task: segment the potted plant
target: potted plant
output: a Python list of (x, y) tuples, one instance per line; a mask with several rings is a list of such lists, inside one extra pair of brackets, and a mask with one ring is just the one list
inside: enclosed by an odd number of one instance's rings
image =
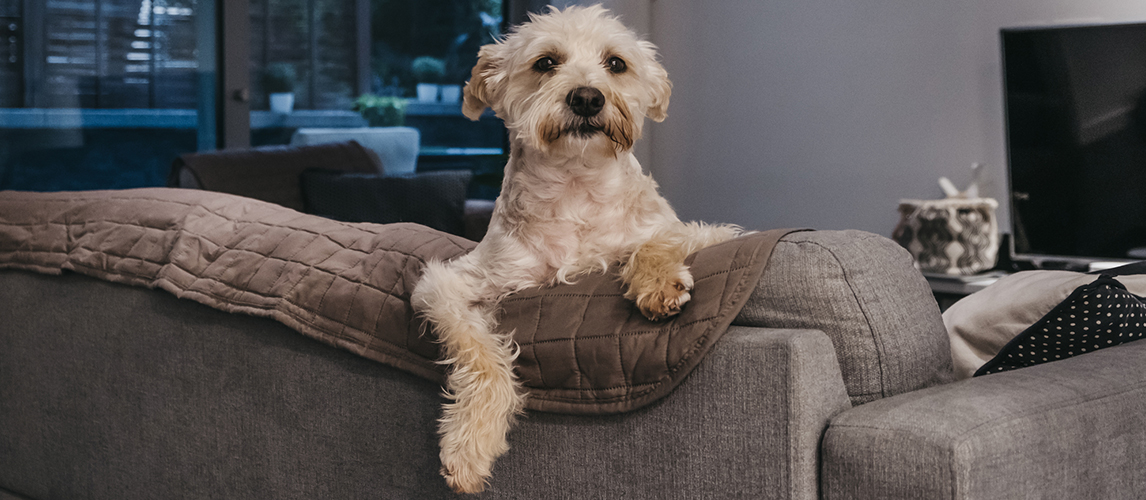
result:
[(418, 101), (423, 102), (436, 102), (438, 94), (439, 86), (445, 74), (445, 63), (440, 59), (428, 56), (417, 57), (412, 63), (411, 70), (413, 75), (417, 83), (417, 91)]
[(271, 63), (266, 67), (263, 77), (264, 91), (268, 94), (271, 111), (277, 113), (289, 113), (293, 110), (294, 98), (294, 90), (296, 82), (296, 73), (293, 66), (287, 63)]
[(402, 126), (404, 122), (406, 107), (406, 100), (402, 98), (393, 96), (380, 96), (372, 94), (363, 94), (355, 100), (352, 110), (361, 114), (371, 127)]

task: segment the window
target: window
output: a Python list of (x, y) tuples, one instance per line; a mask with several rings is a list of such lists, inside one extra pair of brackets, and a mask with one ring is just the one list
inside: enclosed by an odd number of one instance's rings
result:
[(504, 166), (505, 129), (501, 121), (488, 112), (477, 122), (472, 122), (461, 114), (461, 89), (476, 62), (480, 46), (491, 43), (500, 32), (503, 21), (503, 2), (499, 0), (424, 0), (413, 2), (402, 0), (372, 0), (371, 89), (375, 95), (409, 97), (404, 124), (420, 130), (422, 148), (418, 166), (419, 170), (468, 169), (476, 173), (471, 196), (494, 198), (500, 189), (500, 174)]
[[(26, 93), (21, 99), (15, 86), (4, 94), (4, 101), (35, 108), (135, 109), (194, 109), (197, 61), (196, 30), (192, 0), (119, 0), (47, 0), (41, 9), (29, 9), (28, 15), (14, 18), (9, 27), (20, 34), (40, 25), (42, 31), (34, 38), (25, 39), (33, 59), (28, 58), (25, 65), (12, 64), (16, 72), (28, 72)], [(21, 57), (14, 47), (8, 59), (15, 64)]]
[(0, 8), (6, 40), (3, 71), (0, 75), (0, 174), (0, 189), (53, 190), (133, 187), (163, 185), (171, 161), (180, 152), (193, 151), (212, 140), (214, 131), (200, 126), (211, 122), (199, 120), (200, 110), (214, 106), (213, 85), (203, 85), (200, 74), (205, 68), (201, 57), (214, 51), (213, 11), (208, 8), (205, 18), (196, 8), (194, 0), (22, 0), (4, 2)]
[[(403, 124), (420, 129), (423, 155), (418, 164), (428, 169), (463, 168), (483, 170), (490, 161), (500, 170), (505, 128), (491, 115), (474, 124), (462, 116), (454, 98), (476, 59), (477, 48), (497, 34), (503, 17), (501, 0), (247, 0), (246, 4), (249, 84), (244, 91), (216, 95), (222, 61), (216, 61), (218, 43), (217, 10), (242, 2), (199, 0), (10, 0), (0, 3), (0, 111), (0, 189), (45, 190), (126, 188), (164, 185), (171, 162), (178, 154), (215, 148), (224, 140), (216, 122), (227, 123), (227, 104), (241, 98), (252, 145), (287, 144), (297, 129), (307, 127), (362, 127), (368, 124), (352, 107), (360, 95), (371, 94), (408, 100)], [(294, 102), (290, 112), (272, 112), (270, 95), (286, 78)], [(437, 83), (432, 99), (417, 100), (417, 83)]]
[(358, 22), (356, 18), (360, 3), (368, 5), (369, 0), (250, 0), (250, 53), (252, 109), (269, 110), (269, 90), (265, 88), (267, 71), (287, 67), (293, 77), (294, 109), (313, 109), (350, 110), (355, 96), (369, 89), (359, 83), (359, 74), (369, 72), (369, 67), (359, 65), (358, 51), (368, 35), (369, 25)]

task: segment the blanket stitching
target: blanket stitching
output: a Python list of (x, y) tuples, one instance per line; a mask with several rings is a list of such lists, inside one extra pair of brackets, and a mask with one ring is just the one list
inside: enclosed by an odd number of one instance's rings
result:
[[(379, 323), (387, 301), (388, 301), (390, 296), (395, 296), (394, 291), (397, 287), (397, 283), (405, 279), (405, 273), (398, 273), (398, 278), (395, 280), (386, 296), (383, 300), (381, 307), (380, 306), (372, 324), (372, 331), (377, 331)], [(408, 263), (410, 256), (405, 256), (402, 266), (405, 267)], [(382, 258), (378, 260), (381, 262)]]
[(620, 297), (624, 295), (623, 293), (608, 293), (596, 294), (592, 292), (569, 292), (567, 293), (546, 293), (530, 296), (508, 297), (502, 300), (502, 303), (511, 302), (517, 302), (537, 300), (542, 297), (553, 298), (564, 298), (587, 297), (593, 298), (598, 297)]
[[(195, 233), (182, 227), (179, 231), (230, 251), (236, 251), (255, 254), (269, 260), (275, 260), (290, 264), (302, 265), (308, 268), (308, 275), (310, 269), (316, 269), (320, 272), (338, 276), (335, 272), (319, 268), (314, 264), (307, 264), (294, 259), (297, 255), (308, 247), (316, 238), (301, 247), (291, 256), (284, 258), (240, 248), (236, 248), (220, 244), (201, 234)], [(558, 294), (544, 294), (545, 297), (607, 297), (624, 296), (620, 293), (596, 293), (570, 292)], [(174, 262), (165, 262), (152, 260), (140, 257), (119, 255), (108, 252), (99, 252), (106, 255), (114, 257), (134, 259), (153, 264), (162, 265)], [(144, 225), (106, 219), (88, 222), (110, 222), (114, 224), (166, 231), (166, 229)], [(694, 279), (699, 281), (742, 269), (751, 266), (739, 266), (726, 270), (722, 270), (704, 277)], [(386, 293), (382, 288), (367, 282), (344, 278), (342, 278), (349, 282), (365, 286), (373, 290)], [(456, 246), (456, 242), (446, 238), (431, 238), (411, 250), (411, 253), (429, 244), (443, 239)], [(517, 302), (536, 299), (542, 295), (525, 297), (507, 297), (504, 302)], [(413, 258), (424, 263), (422, 259), (414, 255), (399, 250), (381, 249), (385, 251), (390, 251), (406, 257)], [(223, 283), (227, 282), (214, 277), (202, 276), (196, 278)], [(270, 288), (274, 287), (288, 267), (283, 267)], [(336, 241), (330, 240), (334, 243), (347, 250), (362, 253), (370, 253), (345, 247)], [(48, 224), (62, 225), (67, 226), (78, 225), (78, 223), (49, 222)], [(308, 231), (301, 231), (316, 237), (325, 235)], [(269, 227), (295, 229), (285, 226), (266, 225)], [(36, 252), (51, 253), (66, 253), (46, 250)], [(180, 267), (184, 271), (194, 275), (191, 270)], [(18, 251), (9, 249), (0, 248), (0, 251)], [(287, 296), (290, 291), (282, 295)], [(259, 294), (266, 296), (273, 296), (266, 294)], [(87, 248), (89, 250), (96, 251), (95, 249)], [(377, 233), (367, 233), (373, 235)], [(300, 280), (305, 278), (305, 274)]]
[[(374, 251), (366, 251), (349, 248), (321, 233), (317, 233), (287, 226), (280, 226), (258, 223), (271, 228), (282, 228), (305, 233), (314, 237), (311, 241), (304, 245), (288, 258), (277, 257), (247, 249), (239, 248), (219, 243), (206, 237), (205, 235), (197, 233), (183, 227), (176, 229), (174, 234), (184, 233), (188, 235), (202, 240), (229, 251), (236, 251), (250, 253), (260, 256), (266, 259), (282, 261), (288, 263), (298, 264), (306, 266), (311, 265), (292, 259), (319, 237), (322, 237), (341, 247), (342, 249), (366, 255), (374, 254)], [(169, 232), (169, 229), (161, 227), (156, 227), (130, 222), (107, 219), (100, 219), (98, 220), (90, 220), (82, 222), (65, 222), (49, 221), (44, 224), (64, 226), (70, 231), (70, 227), (95, 223), (110, 223), (119, 226), (127, 226)], [(411, 257), (423, 261), (418, 257), (400, 250), (384, 249), (376, 249), (378, 250), (387, 251)], [(117, 256), (123, 258), (130, 257), (114, 254), (106, 251), (98, 250), (99, 253), (111, 256)], [(133, 257), (143, 261), (155, 264), (163, 264), (163, 262), (145, 259), (140, 257)], [(419, 249), (423, 246), (437, 240), (431, 238), (410, 252)], [(0, 248), (0, 251), (17, 251), (18, 249)], [(381, 233), (375, 233), (365, 232), (372, 236), (379, 236)], [(0, 222), (0, 227), (9, 223), (4, 222)], [(82, 247), (93, 251), (97, 251), (97, 249)], [(210, 277), (204, 276), (200, 276), (200, 278), (208, 279)], [(330, 271), (319, 269), (321, 271), (330, 273)], [(225, 217), (211, 212), (215, 215), (225, 218)], [(238, 222), (253, 222), (251, 221), (235, 221)], [(380, 291), (382, 290), (377, 287), (372, 287)], [(452, 244), (457, 242), (450, 241)]]
[[(221, 294), (211, 290), (207, 290), (194, 286), (178, 286), (181, 290), (206, 296), (224, 303), (255, 308), (266, 311), (279, 311), (307, 324), (319, 333), (375, 351), (369, 343), (365, 345), (353, 338), (345, 335), (345, 328), (401, 349), (406, 349), (406, 347), (373, 335), (366, 330), (346, 325), (335, 318), (303, 306), (287, 297), (264, 294), (250, 290), (242, 290), (223, 282), (207, 279), (203, 281), (214, 281), (223, 285), (230, 291), (250, 294), (270, 299), (280, 299), (283, 304), (311, 313), (309, 319), (280, 308), (278, 301), (269, 306), (265, 303), (254, 302)], [(100, 274), (117, 275), (133, 278), (153, 284), (160, 279), (165, 279), (158, 276), (151, 276), (122, 269), (110, 270), (73, 261), (66, 261), (73, 267), (81, 267)], [(344, 327), (343, 332), (336, 332), (319, 325), (313, 318), (320, 318)], [(419, 359), (425, 361), (429, 359), (410, 353), (408, 360)], [(178, 266), (172, 266), (187, 272)]]
[[(670, 374), (675, 375), (686, 362), (689, 361), (704, 344), (716, 328), (715, 324), (710, 323), (705, 331), (700, 335), (686, 355), (679, 360), (676, 365), (670, 368)], [(744, 289), (747, 280), (744, 279), (747, 273), (742, 273), (735, 288), (733, 290), (731, 299), (721, 303), (722, 307), (718, 312), (716, 317), (726, 316), (729, 308), (735, 303), (739, 301), (740, 296)], [(760, 251), (761, 244), (759, 243), (753, 247), (749, 257), (749, 262), (755, 261)], [(751, 265), (743, 265), (736, 270), (747, 269)], [(726, 278), (731, 280), (731, 274)], [(767, 267), (767, 260), (763, 266)], [(727, 290), (727, 282), (725, 288)]]
[[(330, 237), (327, 233), (315, 231), (307, 228), (292, 226), (287, 224), (309, 215), (300, 213), (298, 217), (286, 223), (276, 225), (253, 219), (237, 219), (217, 212), (200, 203), (188, 203), (171, 200), (141, 197), (109, 197), (103, 198), (92, 198), (88, 203), (98, 203), (109, 200), (128, 201), (135, 201), (140, 200), (179, 205), (192, 208), (199, 208), (212, 215), (237, 223), (252, 224), (275, 228), (285, 228), (325, 238), (346, 249), (362, 254), (368, 254), (373, 252), (348, 248)], [(371, 235), (379, 236), (386, 232), (407, 230), (403, 228), (390, 228), (383, 231), (370, 231), (363, 225), (346, 223), (332, 219), (324, 219), (324, 223), (328, 222), (345, 228), (358, 230)], [(469, 251), (452, 238), (445, 237), (446, 233), (436, 234), (426, 232), (440, 239), (444, 239), (462, 251)], [(54, 199), (36, 199), (37, 202), (74, 203), (75, 199), (58, 200)], [(138, 225), (105, 219), (97, 221), (86, 221), (89, 222), (112, 222), (117, 224)], [(79, 223), (62, 223), (48, 220), (47, 224), (57, 224), (74, 225)], [(279, 206), (268, 202), (259, 202), (272, 209)], [(372, 224), (377, 228), (388, 226), (387, 224)], [(0, 224), (9, 224), (6, 222), (0, 222)]]
[[(542, 315), (541, 312), (541, 307), (537, 307), (537, 317), (535, 325), (531, 334), (531, 340), (528, 345), (533, 349), (533, 359), (537, 360), (537, 346), (535, 342), (536, 340), (537, 334), (540, 328)], [(545, 381), (544, 370), (540, 363), (538, 363), (538, 372), (543, 386), (547, 385)], [(518, 348), (521, 348), (523, 344), (518, 343)]]
[[(334, 287), (340, 276), (336, 273), (331, 272), (332, 278), (327, 287), (320, 298), (315, 310), (315, 314), (322, 310), (325, 299), (330, 290)], [(316, 267), (329, 260), (335, 255), (333, 253), (327, 255), (322, 261), (316, 264)]]
[[(648, 388), (648, 390), (654, 389), (665, 382), (659, 381), (653, 382), (604, 387), (606, 388), (588, 389), (558, 388), (548, 388), (549, 390), (574, 392), (590, 392), (629, 389), (640, 388)], [(570, 401), (583, 401), (583, 399), (577, 398), (564, 398)], [(620, 396), (613, 396), (608, 399), (625, 398), (628, 396), (622, 395)], [(553, 399), (557, 399), (562, 398), (559, 396), (554, 396)], [(537, 387), (543, 389), (547, 389), (544, 387)], [(546, 400), (551, 398), (542, 398)]]
[[(398, 276), (388, 293), (387, 297), (383, 299), (382, 307), (380, 307), (372, 325), (372, 331), (376, 332), (385, 306), (390, 297), (397, 297), (394, 291), (397, 287), (398, 282), (404, 282), (405, 278), (405, 273), (398, 272)], [(424, 261), (409, 254), (401, 253), (405, 256), (402, 265), (402, 269), (409, 265), (409, 258), (415, 258), (424, 265)], [(416, 252), (425, 246), (436, 240), (433, 238), (429, 238), (410, 251), (412, 253)], [(409, 349), (409, 339), (407, 335), (404, 339), (408, 342), (406, 348)], [(424, 336), (425, 332), (424, 330), (419, 333), (419, 337)], [(411, 303), (410, 308), (414, 309)], [(383, 260), (380, 258), (379, 263)], [(407, 299), (405, 302), (410, 303)], [(419, 276), (422, 274), (420, 270)]]
[[(300, 245), (287, 259), (283, 259), (267, 255), (266, 258), (280, 260), (285, 263), (293, 263), (303, 265), (306, 269), (295, 283), (291, 287), (282, 294), (284, 297), (293, 292), (295, 286), (306, 277), (314, 266), (313, 264), (306, 264), (295, 261), (295, 257), (305, 250), (317, 237), (312, 235), (311, 239), (304, 244)], [(275, 279), (272, 284), (272, 289), (278, 286), (279, 281), (284, 275), (290, 266), (284, 265)]]
[[(562, 297), (566, 298), (579, 297), (612, 297), (623, 296), (625, 293), (607, 293), (585, 292), (567, 292), (557, 294), (549, 293), (527, 296), (507, 297), (501, 302), (519, 302), (523, 301), (534, 300), (541, 296), (548, 297)], [(694, 283), (715, 277), (744, 269), (752, 266), (740, 266), (730, 268), (712, 273), (703, 277), (697, 278), (694, 277)]]
[[(387, 303), (392, 297), (396, 297), (394, 291), (397, 287), (398, 283), (404, 280), (404, 273), (398, 273), (398, 279), (395, 279), (389, 292), (384, 296), (373, 326), (374, 330), (372, 331), (377, 331), (377, 323)], [(371, 350), (373, 343), (373, 339), (380, 338), (375, 335), (370, 335), (371, 339), (367, 341), (367, 348)], [(402, 335), (406, 345), (402, 348), (409, 350), (410, 346), (408, 335)], [(409, 256), (403, 259), (402, 267), (404, 268), (408, 263)], [(382, 258), (378, 260), (381, 262)]]
[[(656, 383), (644, 390), (629, 392), (623, 395), (602, 398), (594, 397), (588, 402), (594, 405), (614, 403), (624, 403), (642, 398), (656, 390), (669, 380)], [(544, 401), (561, 402), (580, 406), (588, 404), (585, 398), (543, 395), (531, 395), (529, 399), (534, 399)], [(571, 391), (576, 389), (561, 389)]]
[[(239, 298), (225, 296), (210, 290), (205, 290), (193, 287), (186, 287), (175, 285), (181, 290), (187, 293), (202, 295), (224, 303), (253, 308), (269, 312), (277, 312), (285, 314), (314, 329), (317, 333), (361, 346), (362, 344), (355, 339), (338, 334), (315, 322), (312, 318), (319, 318), (327, 320), (332, 323), (339, 324), (338, 320), (315, 311), (309, 319), (290, 310), (280, 308), (280, 303), (275, 303), (270, 307), (265, 304), (243, 300)], [(87, 269), (96, 273), (124, 275), (144, 281), (151, 285), (155, 285), (158, 280), (171, 281), (166, 279), (122, 270), (112, 273), (102, 269), (75, 262), (68, 262), (71, 266)], [(378, 337), (374, 338), (401, 350), (394, 352), (403, 352), (402, 357), (409, 361), (420, 361), (433, 363), (433, 361), (408, 351), (403, 351), (405, 347)], [(288, 299), (283, 298), (285, 305), (294, 307), (309, 312), (311, 311)], [(351, 331), (373, 337), (370, 333), (361, 329), (350, 327)], [(244, 291), (230, 288), (234, 291)]]
[[(715, 328), (715, 324), (710, 323), (703, 333), (696, 338), (690, 348), (673, 366), (669, 367), (669, 371), (670, 375), (675, 375), (686, 362), (690, 361), (700, 348), (706, 343), (709, 336)], [(721, 308), (715, 316), (709, 320), (723, 316), (728, 306)], [(735, 290), (733, 294), (734, 299), (739, 295)], [(742, 284), (743, 280), (737, 286), (737, 290)], [(725, 306), (729, 302), (724, 302)]]
[[(284, 293), (275, 293), (269, 290), (265, 293), (261, 291), (238, 288), (236, 284), (210, 277), (198, 276), (191, 270), (180, 265), (173, 261), (164, 262), (149, 260), (141, 257), (120, 255), (107, 252), (99, 252), (103, 255), (121, 260), (136, 260), (161, 267), (171, 266), (195, 277), (194, 282), (203, 281), (217, 283), (235, 291), (249, 293), (266, 298), (282, 298), (296, 304), (298, 303), (289, 298), (293, 288)], [(77, 262), (67, 258), (71, 255), (68, 251), (48, 250), (16, 250), (19, 252), (56, 254), (65, 257), (65, 262), (72, 263)], [(371, 284), (343, 278), (345, 281), (361, 285), (383, 294), (388, 294), (387, 290), (382, 289)], [(96, 271), (112, 274), (114, 272), (127, 272), (103, 267), (97, 267), (83, 264), (83, 267)], [(333, 272), (318, 268), (318, 272), (337, 276)], [(303, 264), (299, 262), (281, 259), (275, 259), (288, 263)], [(295, 285), (304, 280), (307, 275), (304, 274)], [(315, 266), (305, 266), (307, 273)], [(75, 247), (89, 250), (93, 250), (90, 247)], [(0, 248), (0, 252), (9, 251)], [(145, 275), (135, 275), (141, 277), (149, 277)], [(413, 256), (404, 256), (410, 258), (417, 258)], [(338, 321), (333, 318), (328, 318), (334, 321)]]
[[(143, 239), (147, 236), (148, 232), (146, 231), (141, 231), (138, 238), (137, 238), (128, 249), (127, 253), (132, 254), (135, 252), (133, 252)], [(167, 230), (159, 230), (165, 232)]]
[(614, 337), (624, 337), (644, 335), (671, 332), (684, 329), (693, 325), (709, 321), (719, 316), (719, 312), (717, 316), (709, 316), (682, 323), (677, 323), (666, 329), (661, 328), (655, 329), (626, 331), (622, 333), (617, 333), (597, 335), (572, 338), (546, 339), (519, 343), (519, 345), (528, 345), (561, 342), (567, 342), (579, 339), (596, 339)]
[[(246, 292), (266, 298), (282, 298), (288, 300), (289, 292), (284, 294), (263, 293), (255, 290), (241, 289), (226, 281), (215, 278), (199, 277), (199, 280), (214, 282), (240, 292)], [(161, 262), (134, 256), (127, 256), (109, 253), (103, 253), (108, 256), (123, 260), (137, 260), (159, 266), (170, 265), (187, 273), (194, 275), (192, 271), (179, 265), (175, 262)], [(659, 330), (630, 331), (619, 335), (615, 334), (580, 337), (587, 339), (641, 335), (665, 331)], [(537, 299), (543, 297), (600, 297), (617, 296), (621, 294), (607, 294), (578, 293), (574, 294), (556, 294), (534, 297), (530, 299)], [(383, 290), (370, 284), (343, 278), (347, 281), (365, 286), (375, 291), (396, 297), (393, 291), (396, 287), (392, 285), (389, 291)], [(715, 317), (707, 317), (671, 327), (676, 330), (701, 322), (708, 321)], [(537, 343), (546, 343), (576, 340), (574, 339), (546, 339), (546, 340), (526, 342), (518, 345), (531, 345)], [(68, 251), (40, 250), (23, 250), (28, 252), (57, 254), (67, 256)], [(111, 272), (107, 269), (81, 264), (84, 267), (96, 271)], [(143, 278), (154, 278), (145, 275), (118, 270), (116, 272), (124, 273)], [(337, 274), (317, 267), (318, 271), (337, 277)], [(275, 258), (285, 262), (297, 264), (303, 264), (297, 261)], [(317, 268), (314, 266), (307, 266), (307, 271)], [(324, 315), (322, 316), (333, 321), (337, 320)], [(90, 250), (94, 250), (87, 247), (76, 247)], [(413, 256), (403, 255), (408, 258), (417, 258)]]
[[(584, 383), (582, 360), (579, 356), (577, 339), (584, 338), (577, 335), (581, 332), (581, 328), (585, 325), (590, 303), (590, 300), (585, 300), (580, 322), (573, 333), (572, 340), (575, 340), (572, 344), (573, 352), (576, 368), (577, 381), (575, 385), (579, 388), (583, 387)], [(597, 290), (595, 286), (594, 291)], [(596, 286), (599, 287), (600, 283)]]
[[(663, 384), (671, 380), (671, 375), (675, 375), (680, 368), (695, 355), (697, 350), (701, 347), (715, 328), (715, 325), (709, 325), (708, 329), (694, 342), (693, 346), (670, 370), (670, 380), (661, 380), (660, 382), (640, 384), (649, 388), (635, 392), (627, 391), (625, 394), (608, 398), (593, 398), (592, 402), (598, 404), (619, 401), (630, 401), (638, 399), (655, 390)], [(535, 399), (570, 403), (575, 404), (585, 404), (584, 398), (575, 398), (552, 395), (536, 395)], [(744, 289), (745, 282), (743, 274), (732, 292), (732, 299), (723, 302), (722, 312), (736, 302)], [(601, 389), (575, 389), (581, 392), (592, 392), (623, 389), (631, 389), (638, 386), (628, 385)], [(689, 323), (693, 324), (703, 321), (709, 321), (722, 314), (718, 313), (718, 315)], [(753, 249), (752, 256), (753, 260), (759, 250), (759, 245)], [(736, 269), (744, 269), (752, 266), (742, 266)], [(570, 391), (574, 389), (559, 389), (566, 391)], [(673, 328), (677, 330), (681, 328)]]
[[(250, 288), (250, 284), (254, 277), (258, 275), (267, 262), (271, 262), (273, 259), (269, 257), (272, 253), (273, 255), (289, 237), (291, 233), (287, 232), (275, 245), (270, 251), (265, 254), (267, 258), (262, 259), (254, 271), (243, 285), (243, 288), (248, 289)], [(277, 283), (278, 279), (282, 274), (283, 270), (280, 270), (279, 274), (271, 285), (271, 289)]]
[[(346, 324), (349, 320), (352, 311), (359, 291), (365, 286), (361, 284), (357, 284), (354, 289), (349, 302), (346, 307), (346, 313), (342, 321), (345, 329)], [(380, 264), (383, 259), (377, 259), (374, 264), (367, 273), (362, 276), (367, 279), (373, 274), (374, 269)], [(360, 235), (351, 245), (357, 245), (362, 238)], [(375, 254), (369, 254), (369, 257), (375, 257)], [(391, 295), (394, 288), (392, 286), (391, 291)], [(367, 342), (367, 348), (369, 348), (369, 342)], [(385, 297), (382, 302), (385, 303)], [(398, 282), (397, 278), (394, 282)]]

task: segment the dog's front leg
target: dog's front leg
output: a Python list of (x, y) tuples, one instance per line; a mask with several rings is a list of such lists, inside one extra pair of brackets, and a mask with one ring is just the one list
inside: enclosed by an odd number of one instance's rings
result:
[(621, 270), (622, 281), (628, 286), (625, 297), (634, 301), (644, 316), (655, 321), (679, 314), (682, 306), (690, 300), (690, 291), (694, 284), (692, 276), (684, 261), (688, 255), (702, 248), (734, 238), (742, 232), (739, 227), (728, 225), (709, 225), (694, 223), (676, 223), (656, 233), (652, 238), (640, 244), (631, 254)]
[(523, 408), (523, 397), (519, 392), (511, 364), (517, 355), (508, 336), (495, 334), (494, 302), (481, 279), (465, 271), (465, 265), (452, 266), (433, 262), (428, 263), (424, 274), (411, 298), (413, 305), (432, 322), (445, 351), (445, 362), (450, 365), (445, 395), (452, 401), (443, 405), (443, 415), (439, 421), (441, 471), (453, 491), (461, 493), (478, 493), (484, 489), (494, 461), (508, 450), (506, 437), (515, 416)]

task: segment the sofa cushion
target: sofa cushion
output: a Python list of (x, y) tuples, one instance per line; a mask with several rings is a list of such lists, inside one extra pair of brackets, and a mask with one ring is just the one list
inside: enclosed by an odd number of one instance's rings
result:
[(1146, 337), (1146, 328), (1140, 319), (1146, 317), (1146, 305), (1140, 297), (1128, 291), (1125, 285), (1111, 276), (1103, 275), (1090, 283), (1074, 290), (1069, 297), (1005, 345), (997, 355), (977, 370), (975, 376), (1002, 372), (1067, 358), (1141, 339)]
[(299, 128), (292, 136), (290, 142), (291, 146), (318, 145), (343, 142), (356, 142), (377, 156), (385, 167), (387, 174), (394, 175), (414, 173), (417, 167), (420, 145), (420, 132), (417, 128), (401, 126), (338, 128)]
[[(1055, 270), (1035, 270), (1014, 273), (1003, 277), (984, 289), (958, 301), (942, 314), (949, 335), (956, 378), (961, 379), (970, 378), (1014, 339), (1053, 310), (1077, 290), (1095, 281), (1096, 275), (1071, 271)], [(1133, 295), (1146, 296), (1146, 274), (1129, 275), (1114, 268), (1103, 273), (1119, 276), (1118, 281)]]
[(319, 168), (368, 173), (384, 173), (384, 166), (373, 152), (354, 141), (305, 146), (268, 146), (255, 148), (184, 154), (174, 161), (167, 186), (208, 190), (238, 195), (278, 204), (299, 211), (304, 209), (300, 185), (300, 174), (306, 170)]
[(455, 235), (464, 236), (465, 230), (464, 220), (467, 189), (473, 174), (467, 171), (441, 171), (394, 176), (336, 171), (322, 169), (303, 172), (300, 180), (306, 212), (346, 222), (367, 222), (384, 224), (403, 222), (413, 222)]
[(835, 347), (848, 393), (854, 405), (952, 380), (952, 365), (948, 340), (939, 309), (926, 281), (915, 267), (909, 253), (889, 239), (870, 233), (849, 230), (800, 232), (788, 234), (775, 246), (772, 261), (734, 324), (780, 328), (804, 328), (821, 330), (831, 338)]

